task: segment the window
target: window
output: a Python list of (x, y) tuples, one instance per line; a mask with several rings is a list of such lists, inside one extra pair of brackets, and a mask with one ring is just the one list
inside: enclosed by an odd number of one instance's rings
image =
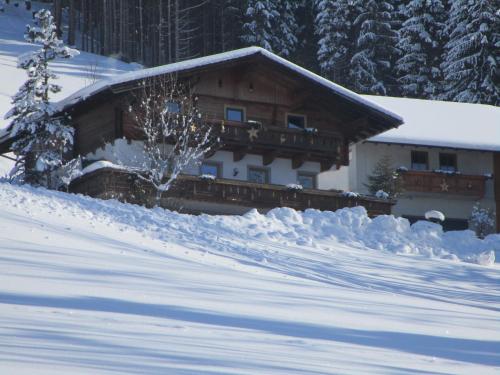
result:
[(306, 189), (315, 189), (316, 187), (316, 176), (314, 173), (306, 172), (298, 172), (297, 177), (297, 181), (299, 185)]
[(262, 168), (253, 167), (249, 167), (248, 170), (248, 181), (258, 183), (264, 184), (269, 183), (269, 173), (268, 169)]
[(288, 128), (301, 129), (305, 129), (306, 125), (306, 119), (304, 115), (288, 114), (287, 115), (287, 126)]
[(225, 119), (229, 121), (245, 122), (244, 121), (245, 118), (244, 113), (244, 109), (242, 108), (230, 107), (226, 107), (225, 110)]
[(181, 108), (179, 103), (174, 101), (170, 101), (166, 103), (166, 108), (168, 113), (179, 113)]
[(220, 178), (222, 175), (222, 167), (221, 163), (214, 162), (210, 162), (206, 161), (208, 162), (203, 162), (200, 168), (200, 175), (211, 175), (215, 177)]
[(411, 154), (411, 169), (414, 170), (428, 170), (428, 153), (423, 151), (412, 151)]
[(440, 153), (439, 156), (439, 162), (440, 166), (439, 169), (443, 171), (452, 172), (456, 172), (457, 170), (457, 159), (456, 154), (444, 153)]

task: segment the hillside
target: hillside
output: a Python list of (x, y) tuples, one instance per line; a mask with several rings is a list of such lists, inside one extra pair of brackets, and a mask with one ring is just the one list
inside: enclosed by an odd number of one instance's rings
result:
[(130, 205), (2, 183), (0, 187), (0, 322), (0, 374), (66, 374), (339, 374), (417, 374), (494, 374), (500, 369), (500, 269), (497, 263), (488, 267), (452, 260), (428, 259), (429, 254), (399, 254), (361, 244), (371, 228), (389, 239), (405, 231), (389, 217), (374, 224), (360, 210), (343, 210), (335, 214), (310, 211), (303, 215), (289, 209), (278, 209), (265, 216), (252, 212), (242, 217), (181, 215), (160, 209), (150, 210)]
[[(8, 125), (9, 120), (4, 119), (4, 115), (11, 107), (11, 98), (26, 79), (26, 71), (17, 68), (17, 57), (21, 54), (39, 48), (25, 41), (24, 34), (27, 24), (32, 24), (32, 12), (26, 10), (23, 6), (15, 7), (12, 2), (5, 5), (5, 12), (0, 12), (0, 130)], [(52, 100), (57, 101), (90, 84), (98, 79), (133, 70), (132, 66), (116, 59), (84, 52), (72, 59), (59, 60), (50, 67), (60, 77), (56, 82), (62, 86), (62, 91), (54, 96)], [(0, 177), (10, 170), (12, 163), (6, 159), (0, 157)], [(40, 8), (43, 4), (33, 2), (34, 9)]]

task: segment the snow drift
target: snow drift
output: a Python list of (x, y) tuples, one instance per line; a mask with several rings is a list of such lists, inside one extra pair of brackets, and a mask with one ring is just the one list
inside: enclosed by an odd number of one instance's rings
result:
[[(51, 209), (58, 208), (62, 209), (72, 216), (97, 218), (98, 222), (107, 223), (116, 222), (142, 232), (147, 232), (149, 236), (166, 242), (171, 241), (173, 235), (201, 247), (210, 239), (214, 249), (227, 251), (227, 244), (218, 243), (217, 238), (221, 236), (236, 237), (243, 241), (269, 241), (287, 245), (322, 247), (337, 241), (349, 245), (394, 253), (462, 261), (484, 265), (492, 265), (495, 261), (495, 252), (500, 250), (500, 235), (491, 235), (482, 240), (477, 238), (472, 231), (461, 231), (443, 232), (441, 225), (423, 221), (410, 225), (408, 220), (390, 215), (381, 216), (371, 219), (363, 207), (347, 208), (332, 212), (309, 209), (301, 213), (290, 208), (276, 208), (264, 215), (253, 209), (243, 216), (218, 216), (202, 215), (198, 216), (182, 214), (160, 208), (150, 209), (113, 200), (104, 201), (87, 197), (25, 186), (19, 187), (3, 182), (0, 186), (0, 202), (11, 202), (30, 211), (32, 199), (36, 199), (37, 204)], [(240, 248), (230, 249), (237, 252), (246, 251)], [(255, 254), (258, 259), (263, 255)]]

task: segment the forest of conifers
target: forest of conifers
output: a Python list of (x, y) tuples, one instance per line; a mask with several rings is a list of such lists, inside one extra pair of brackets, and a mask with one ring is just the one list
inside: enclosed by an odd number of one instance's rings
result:
[(54, 8), (68, 28), (68, 41), (83, 50), (152, 66), (203, 56), (251, 45), (258, 45), (359, 93), (427, 98), (500, 105), (500, 12), (500, 0), (298, 0), (294, 1), (274, 0), (54, 0)]

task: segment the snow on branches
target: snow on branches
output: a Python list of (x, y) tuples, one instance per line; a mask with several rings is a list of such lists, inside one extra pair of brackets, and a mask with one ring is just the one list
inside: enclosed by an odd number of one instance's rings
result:
[(49, 68), (49, 63), (58, 58), (70, 58), (78, 54), (76, 50), (66, 47), (58, 37), (55, 24), (50, 11), (42, 9), (34, 14), (35, 26), (28, 25), (24, 38), (29, 42), (41, 46), (38, 50), (28, 52), (18, 57), (18, 67), (26, 71), (28, 78), (13, 97), (11, 110), (4, 117), (12, 119), (8, 129), (15, 140), (11, 147), (16, 157), (16, 164), (13, 174), (22, 181), (49, 186), (52, 172), (63, 164), (63, 155), (70, 150), (73, 142), (73, 128), (67, 125), (67, 118), (63, 115), (55, 116), (53, 105), (49, 100), (51, 94), (59, 92), (62, 88), (51, 81), (57, 77)]
[(140, 87), (134, 95), (129, 106), (129, 110), (136, 128), (144, 136), (143, 151), (143, 166), (138, 169), (130, 169), (141, 179), (151, 184), (156, 190), (156, 200), (158, 204), (162, 193), (169, 190), (177, 176), (188, 168), (200, 163), (205, 156), (213, 150), (219, 140), (213, 133), (212, 128), (204, 119), (198, 107), (197, 97), (193, 93), (188, 83), (180, 82), (173, 76), (161, 76), (146, 79), (141, 82)]

